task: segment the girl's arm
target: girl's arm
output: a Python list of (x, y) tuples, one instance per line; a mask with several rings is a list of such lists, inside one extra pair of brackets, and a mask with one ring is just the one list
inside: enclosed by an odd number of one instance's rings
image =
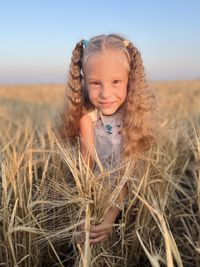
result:
[[(99, 225), (93, 226), (91, 226), (90, 237), (90, 242), (91, 244), (95, 244), (103, 241), (107, 239), (110, 234), (111, 234), (113, 225), (120, 211), (120, 209), (119, 208), (115, 206), (111, 206), (107, 213), (105, 214), (103, 222)], [(128, 193), (128, 189), (126, 184), (125, 184), (119, 196), (116, 201), (116, 203), (123, 207), (123, 204), (124, 200)]]
[(80, 120), (80, 126), (79, 124), (80, 130), (80, 145), (81, 153), (84, 159), (87, 161), (89, 160), (89, 161), (91, 168), (94, 162), (94, 133), (93, 124), (91, 119), (88, 114), (86, 114), (82, 116)]
[[(88, 114), (85, 114), (80, 120), (80, 137), (81, 153), (83, 157), (87, 162), (88, 159), (90, 164), (91, 168), (94, 163), (94, 133), (93, 124), (91, 119)], [(115, 221), (120, 211), (120, 209), (116, 206), (111, 206), (105, 216), (102, 224), (95, 226), (91, 226), (90, 238), (90, 242), (94, 244), (99, 242), (105, 240), (111, 232), (112, 230), (112, 225)], [(122, 207), (123, 205), (123, 201), (127, 194), (127, 186), (125, 185), (116, 201), (116, 203), (121, 205)]]
[(118, 197), (116, 201), (110, 208), (104, 218), (104, 222), (107, 223), (114, 223), (116, 218), (118, 215), (120, 211), (120, 209), (123, 209), (124, 204), (124, 200), (126, 197), (128, 193), (128, 191), (127, 184), (125, 184)]

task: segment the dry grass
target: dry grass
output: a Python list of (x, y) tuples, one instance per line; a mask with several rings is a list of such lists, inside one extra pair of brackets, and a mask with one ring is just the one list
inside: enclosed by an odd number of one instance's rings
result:
[[(133, 164), (131, 160), (126, 165), (125, 173), (120, 177), (120, 182), (113, 192), (110, 186), (103, 186), (109, 174), (103, 171), (97, 178), (83, 161), (78, 149), (60, 145), (57, 141), (52, 130), (52, 123), (57, 117), (64, 93), (64, 86), (49, 85), (25, 86), (0, 86), (0, 157), (1, 161), (0, 204), (0, 266), (23, 266), (27, 267), (38, 266), (92, 266), (96, 267), (109, 266), (199, 266), (200, 258), (200, 113), (199, 105), (200, 100), (200, 81), (182, 82), (153, 83), (158, 99), (158, 116), (162, 136), (158, 145), (154, 147), (144, 157), (140, 158), (138, 172), (134, 177), (130, 176), (130, 170)], [(112, 236), (102, 244), (90, 246), (88, 239), (90, 223), (99, 223), (107, 209), (126, 181), (128, 181), (130, 190), (126, 207), (121, 216), (116, 222)], [(77, 239), (79, 235), (78, 226), (83, 220), (83, 213), (86, 217), (85, 243), (83, 247), (77, 245)]]

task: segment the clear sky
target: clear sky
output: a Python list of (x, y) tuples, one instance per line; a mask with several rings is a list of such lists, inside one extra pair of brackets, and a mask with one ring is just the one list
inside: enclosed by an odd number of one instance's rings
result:
[(200, 78), (200, 0), (194, 0), (93, 0), (0, 0), (0, 84), (13, 83), (61, 83), (65, 82), (67, 70), (69, 66), (71, 54), (73, 48), (76, 42), (83, 38), (88, 39), (97, 34), (119, 33), (132, 40), (141, 52), (146, 70), (147, 76), (150, 80), (166, 80), (195, 79)]

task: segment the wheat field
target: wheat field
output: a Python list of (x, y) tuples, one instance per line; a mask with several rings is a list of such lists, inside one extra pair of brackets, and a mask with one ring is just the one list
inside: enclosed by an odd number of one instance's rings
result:
[[(140, 159), (141, 164), (137, 175), (132, 177), (129, 173), (133, 163), (130, 159), (114, 191), (108, 185), (107, 189), (101, 185), (110, 174), (102, 170), (100, 177), (96, 177), (82, 159), (78, 147), (69, 147), (59, 143), (54, 134), (54, 125), (59, 119), (59, 114), (64, 96), (65, 85), (46, 85), (0, 86), (0, 219), (0, 266), (12, 267), (73, 266), (87, 267), (117, 266), (151, 266), (155, 267), (162, 266), (200, 266), (200, 113), (200, 81), (155, 82), (150, 83), (155, 90), (158, 105), (157, 110), (157, 118), (160, 135), (158, 143), (145, 156)], [(129, 188), (129, 194), (125, 208), (114, 226), (112, 235), (103, 243), (93, 246), (89, 244), (89, 225), (99, 223), (110, 204), (127, 181)], [(78, 243), (80, 232), (78, 227), (85, 220), (84, 243), (81, 247)]]

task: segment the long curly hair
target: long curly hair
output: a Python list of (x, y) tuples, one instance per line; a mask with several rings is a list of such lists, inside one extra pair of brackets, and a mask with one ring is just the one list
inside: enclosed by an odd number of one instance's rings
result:
[(79, 122), (82, 115), (95, 108), (90, 101), (84, 81), (84, 66), (87, 58), (101, 52), (106, 49), (112, 49), (116, 51), (123, 51), (127, 57), (129, 65), (128, 90), (126, 100), (124, 106), (124, 116), (122, 129), (123, 151), (123, 156), (128, 157), (135, 154), (140, 153), (150, 148), (155, 139), (155, 126), (153, 120), (153, 112), (155, 109), (155, 97), (153, 92), (146, 81), (144, 68), (140, 53), (136, 47), (131, 42), (126, 40), (126, 46), (124, 37), (114, 34), (110, 34), (108, 35), (100, 35), (90, 39), (86, 47), (83, 40), (77, 43), (73, 51), (71, 60), (63, 112), (61, 114), (61, 124), (58, 128), (58, 134), (62, 141), (68, 141), (72, 143), (76, 140), (79, 135)]

